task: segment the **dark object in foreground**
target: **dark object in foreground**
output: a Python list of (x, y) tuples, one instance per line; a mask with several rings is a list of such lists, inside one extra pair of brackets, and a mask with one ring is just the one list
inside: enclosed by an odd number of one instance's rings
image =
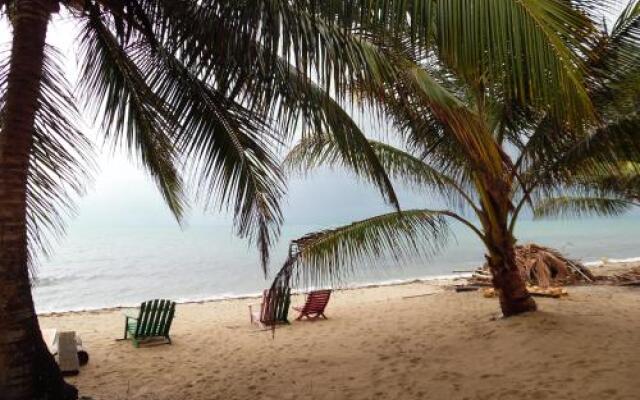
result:
[(268, 289), (263, 291), (263, 295), (259, 313), (253, 311), (252, 305), (249, 305), (250, 320), (252, 324), (256, 324), (262, 326), (272, 326), (278, 324), (289, 324), (288, 318), (288, 314), (290, 303), (290, 288), (286, 288), (284, 289)]
[(167, 344), (171, 344), (169, 332), (175, 311), (175, 302), (168, 300), (160, 300), (156, 299), (141, 303), (137, 317), (125, 314), (124, 339), (131, 339), (135, 347), (139, 347), (140, 342), (156, 338), (163, 338)]
[(300, 312), (300, 313), (296, 320), (300, 320), (305, 317), (309, 320), (316, 320), (320, 318), (326, 319), (328, 318), (324, 315), (324, 311), (329, 301), (331, 293), (331, 290), (319, 290), (310, 292), (307, 296), (306, 301), (303, 307), (294, 307), (295, 310)]

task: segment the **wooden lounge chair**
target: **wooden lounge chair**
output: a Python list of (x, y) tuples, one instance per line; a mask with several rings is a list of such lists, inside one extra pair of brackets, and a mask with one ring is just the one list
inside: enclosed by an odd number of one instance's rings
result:
[(304, 306), (300, 307), (294, 307), (294, 309), (300, 313), (296, 320), (300, 320), (305, 317), (309, 320), (316, 320), (320, 318), (327, 319), (324, 313), (324, 311), (329, 301), (331, 293), (331, 290), (320, 290), (316, 291), (313, 291), (308, 294)]
[(156, 338), (163, 338), (167, 344), (171, 344), (169, 333), (175, 311), (175, 302), (168, 300), (160, 300), (156, 299), (141, 303), (137, 316), (125, 314), (124, 339), (131, 339), (135, 347), (139, 347), (140, 342)]
[[(253, 310), (253, 305), (249, 305), (250, 320), (252, 324), (256, 324), (262, 326), (272, 326), (276, 324), (288, 324), (288, 314), (290, 303), (290, 289), (282, 290), (275, 290), (270, 289), (264, 290), (262, 300), (259, 311), (257, 310)], [(275, 306), (275, 313), (273, 311)]]

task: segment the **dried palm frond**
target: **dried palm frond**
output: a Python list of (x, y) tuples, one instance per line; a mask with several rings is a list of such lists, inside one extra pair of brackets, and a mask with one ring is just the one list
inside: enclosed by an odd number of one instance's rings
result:
[[(554, 249), (531, 243), (527, 244), (515, 246), (516, 259), (516, 263), (524, 280), (529, 284), (545, 288), (570, 284), (574, 284), (580, 282), (594, 282), (595, 278), (588, 268), (579, 262), (565, 257), (561, 253)], [(488, 266), (486, 265), (472, 276), (471, 282), (476, 284), (487, 283), (491, 280)]]

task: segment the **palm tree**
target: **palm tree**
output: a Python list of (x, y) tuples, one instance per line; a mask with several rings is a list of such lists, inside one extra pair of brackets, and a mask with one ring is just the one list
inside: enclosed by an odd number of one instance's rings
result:
[[(471, 66), (480, 65), (490, 78), (500, 80), (510, 101), (538, 109), (549, 106), (553, 116), (566, 116), (569, 123), (578, 123), (592, 108), (583, 86), (582, 69), (575, 56), (582, 48), (579, 38), (590, 37), (590, 21), (564, 0), (486, 1), (480, 13), (465, 0), (449, 0), (450, 7), (439, 9), (432, 0), (356, 2), (297, 0), (0, 0), (0, 10), (13, 25), (13, 41), (9, 58), (2, 64), (0, 122), (0, 329), (0, 391), (6, 399), (74, 398), (75, 390), (65, 385), (41, 338), (31, 296), (28, 267), (45, 242), (47, 232), (59, 232), (74, 194), (81, 191), (91, 161), (90, 146), (77, 126), (79, 106), (98, 122), (107, 141), (129, 151), (148, 171), (178, 220), (185, 205), (182, 176), (187, 176), (205, 203), (232, 209), (238, 234), (256, 242), (266, 269), (269, 246), (277, 238), (281, 217), (279, 202), (285, 188), (275, 154), (297, 128), (334, 136), (343, 160), (354, 166), (367, 164), (367, 175), (379, 187), (388, 202), (398, 207), (392, 185), (364, 135), (337, 103), (349, 92), (389, 86), (403, 70), (392, 64), (377, 47), (368, 42), (370, 33), (387, 32), (406, 41), (417, 51), (431, 49), (435, 31), (439, 49), (470, 76), (477, 72)], [(81, 74), (78, 90), (69, 89), (55, 50), (45, 44), (52, 15), (61, 10), (78, 22)], [(513, 33), (535, 49), (513, 57)], [(429, 96), (440, 96), (438, 85), (424, 88)], [(452, 103), (440, 110), (456, 120)], [(473, 134), (459, 139), (473, 146)], [(491, 143), (475, 143), (493, 152)], [(481, 47), (468, 44), (482, 38)]]
[[(285, 187), (275, 154), (299, 127), (343, 134), (344, 156), (361, 157), (377, 162), (363, 134), (345, 113), (336, 113), (338, 106), (328, 92), (340, 97), (354, 82), (381, 79), (388, 73), (383, 59), (337, 25), (323, 22), (307, 1), (267, 0), (226, 1), (217, 0), (0, 0), (0, 16), (8, 16), (13, 28), (12, 48), (0, 65), (0, 323), (0, 392), (5, 400), (77, 398), (77, 390), (65, 384), (54, 361), (43, 343), (31, 294), (29, 267), (40, 250), (46, 250), (46, 238), (61, 231), (75, 195), (81, 193), (92, 166), (91, 146), (78, 127), (81, 108), (98, 123), (107, 141), (130, 152), (147, 170), (178, 221), (186, 205), (182, 187), (190, 182), (207, 205), (231, 208), (238, 235), (256, 242), (266, 270), (270, 246), (277, 237), (282, 217), (279, 204)], [(77, 21), (81, 72), (77, 90), (70, 89), (56, 50), (46, 44), (47, 31), (55, 13), (61, 12)], [(375, 179), (392, 204), (398, 203), (388, 179), (381, 167)]]
[[(389, 176), (410, 186), (442, 197), (450, 207), (444, 210), (422, 209), (388, 213), (340, 227), (312, 233), (292, 242), (289, 257), (275, 279), (274, 286), (289, 286), (294, 275), (308, 284), (316, 285), (347, 276), (357, 268), (372, 264), (362, 262), (385, 254), (400, 257), (407, 254), (429, 255), (438, 251), (446, 240), (449, 220), (457, 220), (474, 232), (484, 244), (494, 286), (499, 290), (502, 313), (507, 316), (535, 310), (536, 305), (528, 293), (516, 266), (514, 254), (516, 223), (523, 209), (530, 208), (536, 217), (591, 214), (617, 215), (631, 207), (633, 199), (628, 189), (631, 176), (637, 180), (640, 151), (640, 111), (637, 100), (640, 93), (640, 6), (634, 1), (629, 4), (612, 30), (591, 31), (584, 43), (575, 37), (563, 35), (562, 40), (547, 31), (540, 37), (500, 20), (487, 28), (494, 36), (485, 37), (463, 26), (451, 33), (448, 27), (435, 26), (432, 52), (418, 52), (403, 38), (377, 37), (378, 43), (395, 64), (404, 66), (393, 86), (360, 85), (357, 93), (367, 101), (381, 103), (400, 136), (401, 148), (377, 141), (369, 141)], [(535, 98), (523, 101), (517, 97), (543, 84), (529, 74), (514, 83), (508, 80), (510, 74), (519, 75), (517, 60), (542, 50), (549, 43), (578, 69), (569, 69), (577, 87), (584, 81), (584, 91), (561, 101), (578, 106), (577, 113), (560, 111), (553, 106), (537, 105)], [(331, 135), (314, 135), (303, 138), (288, 154), (284, 164), (291, 170), (304, 172), (321, 165), (345, 166), (361, 178), (369, 179), (366, 162), (355, 166), (343, 160)], [(468, 64), (461, 54), (452, 53), (449, 34), (473, 38), (478, 47), (469, 51), (484, 55), (507, 54), (517, 62), (497, 74), (480, 62)], [(494, 48), (504, 30), (510, 38), (507, 49)], [(462, 6), (460, 21), (466, 21), (478, 9), (465, 10)], [(574, 14), (556, 10), (557, 23)], [(476, 2), (489, 8), (488, 2)]]

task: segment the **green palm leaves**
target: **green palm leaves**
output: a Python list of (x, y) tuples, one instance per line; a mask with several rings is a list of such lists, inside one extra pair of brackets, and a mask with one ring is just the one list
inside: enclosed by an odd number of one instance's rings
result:
[(350, 276), (365, 261), (371, 268), (375, 265), (375, 258), (386, 255), (399, 259), (408, 254), (416, 254), (430, 256), (438, 252), (447, 239), (448, 225), (440, 213), (427, 210), (407, 210), (382, 215), (356, 222), (343, 227), (311, 233), (292, 242), (289, 257), (276, 277), (277, 284), (287, 284), (298, 267), (298, 279), (310, 286), (339, 280)]
[[(127, 149), (146, 168), (178, 220), (186, 208), (185, 188), (194, 187), (205, 205), (230, 209), (239, 235), (256, 241), (266, 267), (269, 246), (276, 240), (282, 220), (280, 201), (286, 189), (276, 156), (298, 131), (306, 141), (331, 140), (333, 156), (376, 185), (389, 203), (400, 208), (388, 175), (412, 176), (477, 213), (497, 189), (505, 192), (520, 173), (505, 154), (502, 137), (523, 138), (510, 130), (522, 116), (544, 117), (556, 126), (578, 131), (596, 122), (592, 100), (614, 98), (603, 87), (598, 98), (588, 85), (593, 70), (605, 71), (611, 64), (603, 49), (627, 61), (625, 79), (636, 75), (632, 63), (637, 34), (638, 5), (630, 5), (605, 41), (586, 12), (594, 2), (550, 0), (365, 0), (361, 1), (257, 0), (230, 1), (218, 0), (71, 0), (62, 2), (80, 22), (81, 78), (78, 97), (100, 124), (109, 143)], [(369, 105), (391, 118), (412, 151), (414, 165), (383, 144), (370, 143), (340, 105), (346, 100)], [(529, 166), (541, 160), (533, 158), (521, 164)], [(468, 190), (480, 185), (477, 198)], [(416, 167), (428, 156), (428, 166)]]
[[(370, 140), (370, 146), (390, 177), (441, 197), (451, 205), (449, 210), (427, 211), (442, 218), (452, 218), (472, 229), (491, 250), (504, 243), (492, 243), (494, 236), (510, 242), (520, 211), (528, 208), (535, 217), (597, 215), (617, 215), (631, 208), (628, 170), (637, 176), (638, 143), (637, 106), (638, 86), (633, 86), (640, 61), (634, 58), (639, 51), (635, 2), (629, 5), (611, 34), (598, 30), (576, 3), (549, 1), (454, 1), (404, 2), (380, 15), (368, 15), (363, 25), (394, 65), (394, 84), (361, 83), (357, 88), (358, 95), (383, 109), (400, 134), (400, 148)], [(347, 247), (314, 245), (339, 233), (341, 240), (348, 241), (349, 226), (312, 234), (300, 252), (297, 240), (292, 243), (292, 254), (275, 283), (286, 285), (296, 267), (305, 275), (315, 277), (314, 285), (330, 275), (342, 276), (351, 272), (354, 264), (349, 255), (378, 256), (378, 250), (357, 237)], [(363, 161), (355, 166), (343, 159), (333, 138), (326, 136), (303, 138), (286, 157), (285, 167), (305, 172), (319, 165), (339, 165), (370, 182), (373, 167)], [(400, 230), (390, 225), (387, 233), (416, 241), (440, 243), (439, 234)], [(391, 21), (404, 20), (400, 15), (410, 15), (428, 28), (393, 25)], [(603, 79), (604, 73), (614, 67), (614, 59), (624, 59), (624, 73), (609, 74), (617, 79)], [(617, 114), (618, 104), (625, 104), (626, 115)], [(379, 36), (378, 24), (386, 25), (387, 33)], [(397, 250), (417, 253), (416, 249), (399, 246)], [(397, 37), (390, 38), (388, 29)]]

